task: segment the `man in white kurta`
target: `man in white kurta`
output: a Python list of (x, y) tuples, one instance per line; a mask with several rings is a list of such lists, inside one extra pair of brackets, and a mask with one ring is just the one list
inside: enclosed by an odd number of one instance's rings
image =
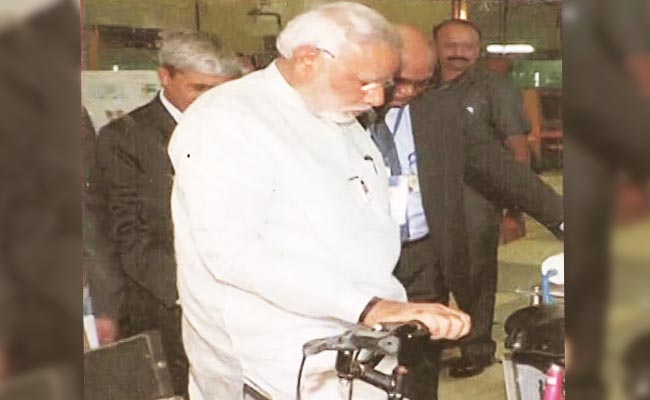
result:
[[(399, 230), (388, 214), (387, 179), (381, 156), (368, 135), (357, 123), (341, 125), (318, 118), (307, 109), (273, 64), (266, 69), (252, 74), (220, 90), (212, 91), (197, 101), (175, 133), (170, 149), (176, 177), (172, 201), (179, 269), (179, 293), (185, 318), (184, 337), (192, 364), (193, 371), (209, 378), (223, 374), (222, 366), (214, 362), (215, 352), (241, 360), (243, 370), (260, 386), (275, 394), (295, 391), (295, 382), (281, 385), (280, 374), (296, 377), (301, 357), (301, 345), (311, 339), (341, 333), (345, 327), (344, 322), (355, 323), (372, 296), (405, 301), (404, 289), (391, 274), (400, 252)], [(333, 361), (326, 368), (332, 370)]]
[[(390, 217), (386, 174), (381, 155), (368, 135), (350, 114), (383, 102), (383, 82), (395, 72), (400, 60), (397, 46), (371, 31), (373, 42), (347, 52), (329, 43), (331, 50), (317, 44), (305, 45), (262, 70), (209, 91), (189, 107), (170, 141), (169, 152), (175, 172), (172, 203), (178, 271), (178, 288), (183, 315), (183, 340), (191, 366), (189, 391), (192, 400), (240, 398), (244, 379), (253, 383), (275, 399), (294, 399), (303, 343), (312, 339), (339, 334), (357, 321), (373, 298), (379, 298), (392, 309), (406, 303), (405, 291), (392, 274), (400, 249), (399, 229)], [(340, 395), (334, 371), (334, 353), (309, 358), (304, 369), (302, 394), (305, 399), (337, 399)], [(368, 14), (363, 5), (344, 3), (344, 12)], [(331, 80), (320, 90), (309, 89), (337, 76), (336, 83), (351, 82), (337, 90)], [(359, 398), (384, 398), (377, 389)], [(412, 314), (391, 319), (410, 320)], [(332, 99), (337, 99), (339, 108), (332, 108)], [(342, 11), (335, 4), (327, 10)]]

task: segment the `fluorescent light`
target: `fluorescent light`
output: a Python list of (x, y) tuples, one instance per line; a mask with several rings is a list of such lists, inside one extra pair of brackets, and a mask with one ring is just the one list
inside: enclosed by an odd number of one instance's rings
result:
[(487, 46), (486, 50), (490, 53), (503, 54), (510, 54), (517, 53), (515, 54), (528, 53), (533, 53), (535, 50), (533, 46), (529, 44), (508, 44), (504, 45), (496, 44), (492, 44)]
[(459, 15), (459, 19), (464, 20), (468, 20), (468, 5), (466, 0), (464, 0), (462, 1), (461, 2)]

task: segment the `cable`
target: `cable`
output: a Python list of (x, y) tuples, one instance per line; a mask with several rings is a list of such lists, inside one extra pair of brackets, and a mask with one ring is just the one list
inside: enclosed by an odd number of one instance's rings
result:
[[(348, 396), (348, 400), (352, 400), (353, 391), (354, 379), (350, 379), (349, 382), (350, 386), (349, 387)], [(361, 350), (360, 350), (356, 352), (354, 358), (352, 359), (356, 362), (361, 352)]]
[(348, 400), (352, 400), (353, 390), (354, 379), (349, 381), (348, 399)]
[(296, 400), (301, 400), (301, 380), (303, 372), (304, 365), (306, 360), (306, 356), (304, 355), (303, 355), (299, 370), (297, 382), (296, 391)]
[[(304, 366), (307, 358), (304, 354), (303, 356), (300, 365), (299, 369), (297, 382), (296, 389), (296, 400), (301, 400), (301, 384)], [(350, 380), (350, 385), (348, 395), (348, 400), (352, 400), (354, 380)], [(359, 358), (360, 351), (355, 353), (354, 359), (355, 361)]]

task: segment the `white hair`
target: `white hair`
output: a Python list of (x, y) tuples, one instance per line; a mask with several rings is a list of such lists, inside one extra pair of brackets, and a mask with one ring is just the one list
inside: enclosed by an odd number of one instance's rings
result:
[(295, 49), (306, 45), (325, 50), (335, 55), (339, 55), (344, 45), (359, 45), (385, 42), (398, 49), (401, 48), (401, 40), (395, 29), (381, 14), (370, 8), (361, 4), (343, 1), (338, 1), (320, 6), (298, 16), (291, 20), (277, 38), (276, 47), (283, 58), (291, 58)]
[(242, 71), (240, 66), (233, 54), (222, 51), (214, 38), (205, 33), (194, 31), (167, 31), (160, 34), (162, 42), (158, 56), (160, 65), (186, 71), (188, 70), (206, 74), (230, 77), (241, 77)]

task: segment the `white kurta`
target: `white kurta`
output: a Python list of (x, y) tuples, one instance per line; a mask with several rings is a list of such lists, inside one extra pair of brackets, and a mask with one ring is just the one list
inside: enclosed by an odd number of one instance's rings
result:
[[(183, 341), (191, 364), (190, 393), (193, 400), (239, 399), (244, 376), (272, 395), (275, 400), (293, 398), (303, 342), (340, 333), (351, 323), (355, 323), (372, 296), (405, 301), (405, 290), (392, 275), (400, 251), (399, 229), (390, 217), (387, 195), (387, 179), (381, 156), (370, 137), (356, 122), (343, 126), (316, 117), (307, 110), (299, 95), (289, 86), (273, 63), (266, 69), (209, 90), (190, 106), (171, 138), (169, 153), (175, 172), (172, 199), (179, 295), (183, 313)], [(334, 374), (334, 353), (307, 359), (304, 399), (338, 399)]]

